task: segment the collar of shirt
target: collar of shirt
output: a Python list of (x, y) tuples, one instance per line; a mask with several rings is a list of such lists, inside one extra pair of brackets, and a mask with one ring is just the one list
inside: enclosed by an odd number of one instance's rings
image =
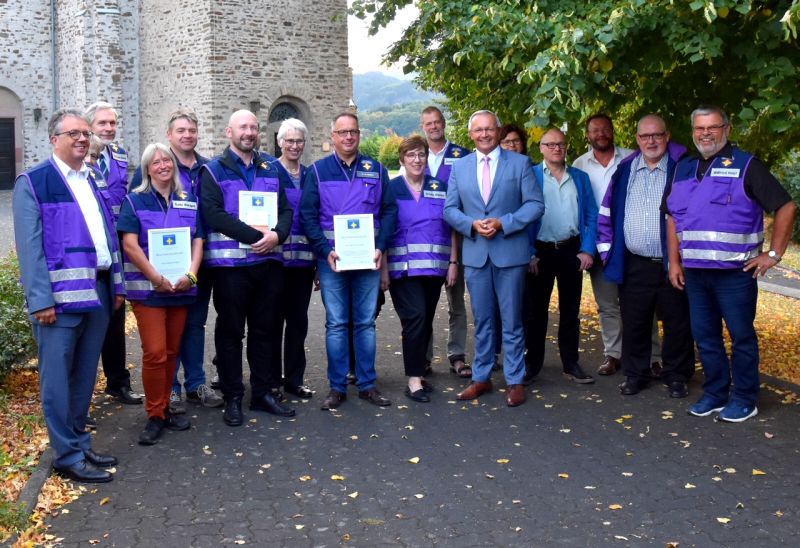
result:
[(85, 163), (81, 163), (81, 169), (76, 171), (69, 166), (54, 154), (53, 153), (52, 157), (57, 166), (66, 180), (72, 175), (75, 175), (79, 177), (84, 180), (86, 180), (88, 176), (88, 168)]
[[(625, 150), (620, 148), (615, 145), (614, 150), (614, 160), (608, 164), (611, 165), (617, 163), (625, 156), (628, 154), (624, 154)], [(602, 165), (595, 157), (594, 150), (590, 147), (588, 158), (588, 161), (595, 164)]]
[(649, 171), (653, 171), (657, 170), (666, 173), (667, 169), (668, 158), (668, 154), (666, 152), (660, 160), (656, 167), (651, 169), (647, 163), (645, 159), (643, 153), (639, 155), (636, 160), (636, 164), (633, 171), (639, 171), (645, 169)]
[(442, 158), (450, 145), (450, 141), (445, 141), (445, 144), (443, 148), (437, 153), (436, 153), (431, 149), (429, 147), (429, 155), (438, 158)]
[(552, 173), (552, 172), (546, 164), (543, 165), (543, 172), (546, 176), (550, 178), (560, 185), (562, 185), (570, 180), (570, 175), (566, 165), (564, 166), (564, 170), (562, 180), (558, 181)]
[(487, 156), (490, 158), (490, 166), (496, 165), (500, 155), (500, 147), (498, 146), (489, 153), (485, 154), (477, 150), (475, 151), (477, 158), (477, 162), (480, 167), (484, 157)]

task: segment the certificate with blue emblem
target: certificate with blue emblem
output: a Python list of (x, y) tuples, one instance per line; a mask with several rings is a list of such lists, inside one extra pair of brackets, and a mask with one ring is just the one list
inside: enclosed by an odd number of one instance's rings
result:
[(191, 236), (189, 226), (180, 228), (148, 229), (148, 259), (155, 269), (165, 278), (174, 284), (189, 270), (191, 263)]
[(339, 257), (337, 264), (337, 270), (347, 270), (376, 269), (374, 258), (375, 252), (373, 214), (352, 214), (350, 215), (335, 215), (333, 219), (334, 223), (334, 248)]
[(266, 227), (270, 229), (274, 228), (277, 223), (277, 213), (278, 197), (276, 192), (239, 191), (239, 219), (246, 224), (255, 227)]

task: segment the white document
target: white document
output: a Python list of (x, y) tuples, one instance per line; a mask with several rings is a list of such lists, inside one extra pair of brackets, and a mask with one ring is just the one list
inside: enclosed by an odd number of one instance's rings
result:
[(189, 226), (180, 228), (148, 229), (148, 258), (150, 262), (158, 272), (173, 284), (188, 271), (191, 265), (191, 236)]
[(278, 196), (276, 192), (239, 191), (239, 219), (246, 224), (253, 226), (274, 228), (277, 223), (277, 208)]
[(350, 215), (334, 215), (334, 248), (339, 257), (337, 264), (338, 270), (348, 270), (375, 269), (375, 248), (373, 218), (373, 214), (354, 214)]

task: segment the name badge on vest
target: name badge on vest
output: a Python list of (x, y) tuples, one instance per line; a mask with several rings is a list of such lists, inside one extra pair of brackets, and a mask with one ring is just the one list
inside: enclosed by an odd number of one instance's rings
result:
[(197, 210), (197, 202), (178, 200), (173, 200), (171, 204), (173, 208), (178, 209)]
[(363, 171), (356, 171), (356, 177), (361, 178), (379, 179), (380, 178), (380, 174), (375, 172)]
[(423, 197), (427, 198), (436, 199), (445, 199), (446, 197), (446, 192), (442, 191), (424, 190), (423, 193)]
[(95, 184), (98, 190), (103, 189), (107, 189), (107, 182), (101, 177), (97, 177), (93, 171), (89, 171), (89, 176)]
[(118, 152), (116, 152), (112, 150), (111, 153), (112, 158), (117, 161), (127, 163), (128, 161), (128, 157), (126, 153)]
[(740, 178), (740, 169), (718, 168), (712, 168), (710, 176), (714, 177), (735, 178)]
[(444, 165), (452, 165), (460, 158), (444, 158)]

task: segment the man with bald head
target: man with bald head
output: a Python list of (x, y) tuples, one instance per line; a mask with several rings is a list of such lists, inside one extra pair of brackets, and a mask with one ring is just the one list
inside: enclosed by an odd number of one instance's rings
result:
[[(220, 385), (225, 401), (223, 421), (230, 426), (239, 426), (243, 423), (242, 404), (244, 389), (242, 374), (242, 342), (247, 328), (247, 352), (250, 369), (251, 399), (250, 408), (281, 416), (293, 416), (295, 411), (281, 404), (279, 395), (271, 390), (280, 383), (280, 364), (271, 359), (274, 345), (278, 343), (280, 320), (275, 303), (279, 298), (283, 285), (282, 255), (276, 247), (287, 238), (292, 224), (292, 211), (279, 181), (278, 168), (261, 158), (255, 151), (259, 126), (258, 120), (252, 112), (240, 110), (233, 113), (225, 130), (229, 145), (222, 154), (204, 166), (201, 181), (202, 214), (208, 230), (203, 265), (213, 269), (213, 300), (218, 315), (215, 331), (215, 342)], [(277, 195), (277, 219), (274, 226), (248, 224), (241, 219), (240, 204), (261, 204), (274, 197), (267, 194)]]
[(579, 363), (579, 312), (584, 272), (592, 267), (596, 236), (597, 209), (588, 175), (579, 169), (566, 166), (567, 145), (564, 133), (553, 127), (542, 136), (540, 147), (544, 160), (533, 168), (536, 184), (544, 192), (545, 214), (529, 228), (530, 250), (530, 262), (526, 279), (526, 383), (532, 382), (543, 366), (545, 355), (545, 343), (548, 325), (548, 309), (554, 283), (558, 282), (559, 312), (558, 344), (564, 378), (580, 384), (594, 383), (594, 379), (583, 371)]
[(670, 141), (670, 134), (663, 119), (650, 113), (639, 121), (636, 135), (639, 151), (622, 162), (612, 177), (601, 207), (599, 219), (598, 249), (605, 266), (604, 273), (608, 280), (619, 285), (623, 332), (622, 353), (622, 367), (627, 380), (619, 386), (623, 395), (636, 395), (652, 381), (650, 336), (654, 312), (663, 323), (664, 333), (662, 349), (663, 368), (661, 378), (667, 386), (670, 397), (681, 398), (688, 396), (687, 383), (694, 371), (694, 350), (690, 327), (688, 303), (685, 295), (670, 285), (667, 275), (666, 227), (665, 218), (660, 209), (665, 187), (673, 175), (677, 161), (685, 153), (686, 147)]

